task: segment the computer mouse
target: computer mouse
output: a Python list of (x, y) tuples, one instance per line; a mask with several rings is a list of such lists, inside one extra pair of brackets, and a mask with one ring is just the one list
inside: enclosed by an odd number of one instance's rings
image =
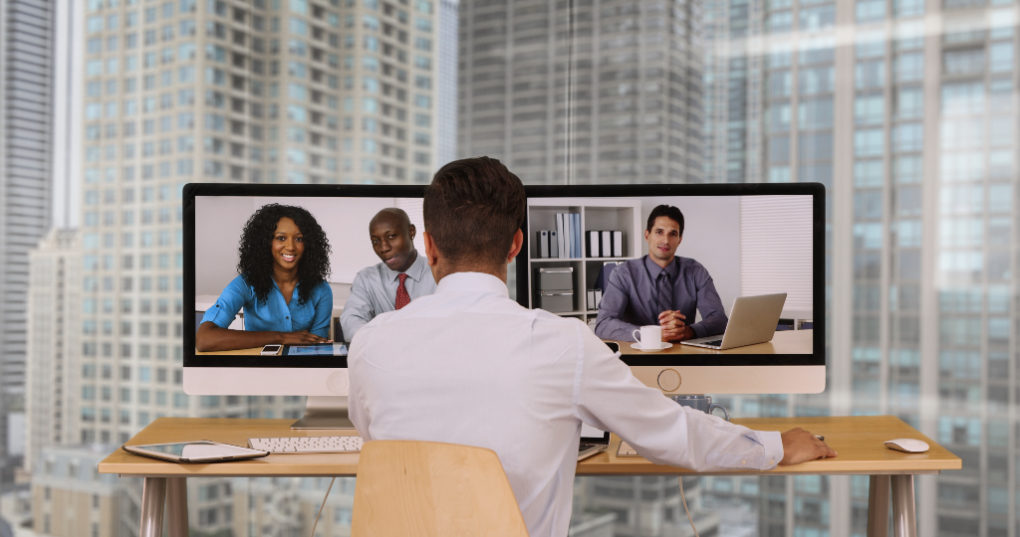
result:
[(928, 451), (930, 447), (928, 443), (922, 440), (909, 438), (898, 438), (885, 441), (884, 443), (887, 448), (908, 453), (920, 453)]

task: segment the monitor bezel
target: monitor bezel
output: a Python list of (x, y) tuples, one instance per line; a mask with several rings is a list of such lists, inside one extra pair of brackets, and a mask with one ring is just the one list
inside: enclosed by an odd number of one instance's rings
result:
[[(653, 354), (638, 352), (621, 346), (621, 360), (629, 366), (675, 367), (746, 366), (825, 366), (825, 187), (820, 183), (807, 182), (799, 183), (684, 184), (586, 185), (525, 185), (527, 198), (612, 198), (732, 196), (810, 195), (812, 200), (812, 289), (813, 326), (812, 352), (808, 354), (742, 354), (729, 351), (725, 353)], [(527, 290), (531, 288), (529, 283), (532, 277), (528, 263), (530, 235), (526, 218), (523, 226), (524, 244), (516, 260), (517, 302), (528, 308)]]
[[(182, 305), (183, 347), (182, 351), (184, 367), (290, 368), (322, 368), (331, 369), (347, 367), (347, 357), (313, 357), (233, 355), (228, 353), (197, 355), (195, 344), (195, 294), (196, 276), (195, 253), (196, 248), (195, 209), (195, 197), (270, 197), (281, 198), (283, 204), (287, 198), (343, 197), (348, 198), (424, 198), (425, 185), (344, 185), (205, 183), (187, 183), (182, 190), (183, 250), (182, 261), (183, 265), (182, 276), (183, 298)], [(237, 248), (234, 243), (229, 248)]]
[[(650, 184), (628, 185), (525, 185), (527, 198), (576, 197), (580, 198), (778, 195), (812, 195), (813, 328), (812, 354), (682, 354), (654, 355), (621, 349), (621, 359), (630, 366), (825, 366), (825, 186), (819, 183), (746, 184)], [(199, 196), (308, 198), (316, 197), (423, 198), (426, 185), (318, 185), (215, 183), (188, 183), (182, 188), (183, 252), (182, 286), (183, 366), (189, 367), (333, 368), (347, 368), (347, 357), (303, 357), (214, 354), (195, 355), (195, 332), (186, 328), (195, 325), (195, 198)], [(526, 220), (523, 225), (524, 245), (516, 260), (517, 302), (528, 307), (527, 289), (531, 275), (528, 269), (529, 236)]]

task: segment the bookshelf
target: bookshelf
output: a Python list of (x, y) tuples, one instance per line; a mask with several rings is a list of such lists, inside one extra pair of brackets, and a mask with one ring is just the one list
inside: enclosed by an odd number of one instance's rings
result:
[[(528, 232), (528, 278), (527, 287), (530, 307), (542, 307), (542, 298), (539, 286), (539, 273), (541, 268), (572, 267), (572, 308), (560, 307), (550, 311), (559, 315), (579, 318), (586, 323), (594, 320), (598, 311), (588, 303), (586, 290), (593, 288), (604, 263), (625, 261), (643, 255), (644, 249), (642, 211), (641, 200), (616, 198), (534, 198), (528, 200), (527, 228)], [(559, 257), (540, 257), (541, 251), (537, 231), (557, 229), (557, 213), (571, 213), (580, 215), (580, 255), (570, 256), (561, 251)], [(616, 230), (621, 232), (622, 256), (590, 256), (586, 238), (590, 230)], [(562, 303), (561, 294), (557, 302)]]

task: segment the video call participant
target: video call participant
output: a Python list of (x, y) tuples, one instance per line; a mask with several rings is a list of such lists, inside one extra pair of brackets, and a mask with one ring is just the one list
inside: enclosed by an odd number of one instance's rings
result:
[[(622, 263), (613, 270), (606, 285), (596, 320), (595, 332), (600, 338), (634, 342), (633, 331), (644, 325), (661, 324), (663, 341), (672, 342), (724, 333), (728, 320), (712, 279), (705, 267), (694, 259), (674, 256), (684, 233), (684, 216), (678, 208), (660, 204), (650, 212), (644, 234), (648, 247), (648, 255)], [(701, 312), (702, 320), (695, 323), (695, 309)]]
[(340, 318), (344, 338), (350, 341), (359, 329), (379, 314), (401, 308), (419, 297), (433, 293), (436, 287), (435, 281), (425, 259), (419, 255), (412, 242), (417, 232), (405, 211), (398, 208), (387, 208), (378, 212), (369, 223), (369, 235), (372, 246), (381, 263), (362, 269), (357, 273), (353, 283), (350, 296), (344, 305)]
[(796, 429), (784, 433), (753, 431), (676, 403), (637, 380), (626, 365), (579, 320), (560, 317), (539, 309), (526, 309), (507, 296), (507, 265), (520, 252), (526, 201), (522, 182), (496, 159), (481, 157), (451, 162), (437, 172), (424, 197), (425, 254), (439, 284), (435, 294), (416, 300), (401, 310), (380, 315), (360, 330), (352, 343), (349, 359), (351, 419), (365, 440), (402, 439), (448, 442), (492, 448), (499, 456), (532, 537), (565, 536), (569, 525), (581, 422), (615, 432), (653, 462), (703, 470), (730, 468), (763, 469), (836, 455), (834, 451), (807, 431)]
[[(311, 214), (301, 207), (269, 204), (257, 210), (248, 220), (242, 232), (239, 248), (238, 276), (228, 284), (212, 307), (206, 311), (196, 335), (196, 346), (199, 351), (213, 351), (260, 347), (267, 344), (311, 344), (328, 342), (333, 299), (331, 289), (326, 280), (330, 272), (329, 258), (330, 246), (325, 233)], [(242, 308), (244, 312), (244, 331), (227, 328)]]

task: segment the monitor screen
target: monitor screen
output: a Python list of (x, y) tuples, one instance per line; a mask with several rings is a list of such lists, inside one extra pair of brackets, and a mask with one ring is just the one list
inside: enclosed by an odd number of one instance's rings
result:
[[(538, 307), (584, 321), (603, 339), (619, 342), (622, 359), (643, 382), (669, 393), (815, 393), (824, 390), (824, 188), (817, 184), (779, 185), (645, 185), (529, 187), (525, 243), (509, 274), (510, 294), (526, 307)], [(401, 208), (418, 231), (412, 242), (423, 253), (421, 208), (424, 186), (191, 184), (184, 188), (184, 327), (184, 388), (187, 393), (215, 395), (286, 395), (343, 396), (347, 394), (346, 350), (352, 334), (344, 334), (340, 320), (358, 272), (381, 262), (372, 245), (368, 224), (382, 209)], [(256, 330), (266, 321), (264, 312), (214, 311), (238, 275), (242, 232), (253, 214), (271, 203), (302, 208), (315, 220), (329, 244), (328, 265), (320, 295), (330, 303), (314, 326), (332, 345), (241, 345), (198, 352), (196, 336), (204, 320), (215, 319), (227, 329)], [(613, 272), (643, 260), (653, 247), (644, 235), (649, 214), (658, 205), (674, 206), (683, 214), (684, 228), (674, 255), (693, 261), (710, 277), (725, 324), (704, 323), (705, 303), (694, 304), (687, 324), (714, 327), (700, 335), (714, 336), (748, 326), (746, 312), (734, 311), (736, 300), (782, 294), (773, 329), (762, 342), (715, 350), (676, 343), (655, 352), (635, 348), (633, 339), (619, 330), (608, 334), (598, 321), (604, 299), (612, 300)], [(751, 308), (752, 318), (767, 318)], [(650, 321), (633, 319), (635, 328)]]
[[(424, 229), (421, 214), (423, 187), (402, 186), (205, 184), (188, 184), (183, 193), (184, 245), (184, 326), (191, 328), (184, 331), (184, 388), (187, 393), (215, 395), (290, 395), (343, 396), (347, 395), (346, 358), (350, 334), (343, 334), (341, 315), (358, 271), (381, 264), (370, 237), (369, 224), (381, 210), (400, 208), (418, 231), (411, 242), (417, 251), (424, 252), (420, 230)], [(239, 280), (243, 233), (252, 216), (271, 204), (301, 208), (308, 216), (294, 216), (308, 227), (319, 226), (323, 240), (307, 229), (299, 229), (303, 255), (295, 263), (315, 262), (324, 274), (321, 283), (307, 297), (296, 291), (289, 302), (282, 302), (283, 291), (272, 281), (270, 293), (278, 294), (275, 310), (271, 299), (261, 304), (250, 298), (255, 289)], [(240, 343), (216, 345), (215, 350), (197, 350), (203, 346), (199, 336), (204, 321), (226, 329), (251, 332), (271, 330), (305, 331), (318, 334), (321, 339), (304, 344), (264, 345), (241, 339)], [(260, 244), (270, 245), (270, 236), (259, 237)], [(267, 271), (275, 258), (265, 255)], [(296, 308), (290, 302), (302, 301)]]
[[(824, 187), (815, 183), (794, 184), (632, 185), (527, 186), (528, 206), (524, 247), (516, 262), (517, 300), (526, 307), (538, 307), (584, 321), (600, 338), (619, 342), (622, 358), (641, 380), (668, 393), (818, 393), (825, 386), (824, 314)], [(641, 347), (641, 326), (656, 327), (662, 311), (679, 312), (692, 332), (685, 335), (722, 345), (721, 349), (694, 346), (677, 340), (661, 343), (667, 349)], [(675, 207), (679, 213), (659, 208), (649, 230), (649, 216), (659, 206)], [(672, 243), (664, 237), (671, 227), (677, 236)], [(661, 270), (672, 278), (666, 283), (657, 277)]]

